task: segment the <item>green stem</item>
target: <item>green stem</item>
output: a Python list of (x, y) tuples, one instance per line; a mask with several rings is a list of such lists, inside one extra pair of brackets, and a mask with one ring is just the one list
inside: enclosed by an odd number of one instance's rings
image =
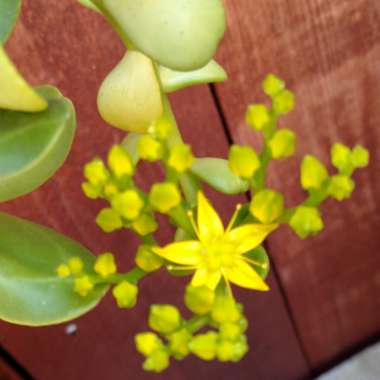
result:
[(207, 314), (206, 316), (196, 316), (186, 322), (186, 328), (189, 332), (193, 334), (202, 328), (206, 326), (210, 323), (210, 318)]
[(142, 270), (142, 269), (138, 267), (134, 267), (133, 269), (125, 273), (122, 273), (111, 275), (109, 277), (102, 279), (97, 278), (94, 282), (98, 284), (115, 284), (119, 283), (123, 281), (127, 281), (133, 284), (137, 284), (140, 280), (148, 274), (149, 273)]

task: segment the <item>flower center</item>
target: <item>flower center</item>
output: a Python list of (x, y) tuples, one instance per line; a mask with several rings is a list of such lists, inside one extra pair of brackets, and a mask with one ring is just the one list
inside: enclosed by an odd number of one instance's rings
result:
[(205, 248), (204, 255), (203, 259), (206, 267), (211, 271), (215, 271), (219, 270), (233, 266), (236, 258), (236, 249), (235, 245), (228, 242), (224, 240), (217, 240), (210, 245)]

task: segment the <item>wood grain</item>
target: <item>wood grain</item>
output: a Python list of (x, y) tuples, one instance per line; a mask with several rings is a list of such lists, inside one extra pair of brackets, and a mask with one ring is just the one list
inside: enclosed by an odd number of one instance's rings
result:
[(329, 201), (322, 207), (326, 228), (319, 236), (302, 242), (284, 227), (269, 239), (269, 246), (290, 304), (293, 316), (312, 367), (319, 368), (355, 345), (370, 337), (380, 330), (380, 240), (378, 232), (380, 227), (380, 182), (379, 178), (380, 108), (380, 7), (378, 2), (370, 0), (311, 0), (307, 1), (291, 0), (242, 0), (238, 2), (226, 1), (229, 12), (229, 30), (219, 54), (219, 60), (229, 72), (230, 81), (217, 86), (217, 92), (234, 141), (244, 143), (250, 142), (255, 148), (260, 146), (259, 138), (245, 125), (243, 117), (247, 103), (265, 101), (259, 85), (267, 73), (271, 72), (285, 79), (289, 87), (297, 94), (297, 108), (282, 123), (298, 133), (297, 157), (274, 164), (270, 169), (270, 186), (286, 193), (289, 207), (305, 197), (300, 190), (298, 173), (300, 160), (306, 152), (315, 154), (328, 164), (329, 148), (336, 140), (351, 145), (359, 142), (369, 148), (371, 155), (370, 167), (354, 175), (358, 186), (352, 198), (344, 203)]
[[(93, 221), (103, 202), (88, 201), (80, 191), (83, 164), (96, 155), (104, 157), (111, 144), (120, 140), (122, 134), (104, 125), (97, 114), (95, 101), (97, 89), (105, 75), (123, 55), (123, 49), (118, 39), (98, 15), (76, 5), (74, 0), (48, 2), (41, 0), (25, 0), (21, 20), (6, 48), (26, 77), (33, 83), (51, 83), (58, 86), (62, 92), (73, 100), (78, 114), (78, 129), (73, 149), (67, 161), (54, 178), (32, 194), (1, 205), (1, 209), (47, 225), (79, 241), (96, 253), (111, 251), (117, 255), (120, 268), (131, 266), (137, 241), (131, 233), (124, 232), (107, 235), (101, 232)], [(143, 282), (138, 306), (132, 311), (119, 311), (110, 297), (106, 298), (97, 309), (76, 321), (77, 331), (76, 335), (66, 335), (64, 325), (37, 329), (26, 328), (0, 323), (2, 343), (38, 380), (110, 379), (114, 380), (151, 378), (141, 370), (142, 358), (136, 353), (133, 342), (134, 333), (145, 330), (149, 303), (181, 303), (185, 281), (171, 278), (166, 273), (157, 273)], [(247, 306), (247, 314), (252, 322), (248, 333), (252, 351), (240, 364), (232, 365), (202, 363), (195, 359), (172, 364), (171, 369), (156, 379), (193, 379), (226, 378), (268, 380), (296, 380), (308, 375), (308, 369), (274, 276), (269, 279), (272, 289), (271, 293), (255, 295), (249, 292), (240, 292), (239, 296)], [(226, 156), (228, 143), (208, 87), (201, 86), (177, 93), (171, 98), (186, 141), (195, 143), (195, 152), (199, 155)], [(232, 213), (235, 200), (211, 193), (213, 200), (225, 219)], [(139, 180), (147, 184), (163, 175), (156, 166), (146, 166)], [(159, 239), (167, 242), (173, 231), (167, 227)]]

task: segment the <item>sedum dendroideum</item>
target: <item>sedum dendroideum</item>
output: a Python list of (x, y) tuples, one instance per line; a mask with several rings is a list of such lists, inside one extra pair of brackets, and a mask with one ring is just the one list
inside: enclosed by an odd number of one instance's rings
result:
[[(319, 233), (325, 227), (319, 207), (328, 197), (341, 201), (349, 198), (355, 186), (352, 175), (355, 170), (367, 166), (369, 158), (367, 150), (360, 145), (350, 148), (340, 143), (331, 147), (331, 161), (337, 172), (330, 174), (324, 164), (312, 155), (306, 155), (300, 165), (301, 186), (308, 194), (300, 204), (289, 207), (283, 194), (268, 187), (267, 170), (270, 164), (293, 155), (296, 149), (296, 135), (289, 129), (279, 127), (278, 120), (293, 110), (296, 97), (281, 79), (271, 73), (263, 79), (262, 88), (272, 104), (250, 104), (245, 115), (247, 127), (262, 135), (263, 144), (260, 152), (247, 145), (231, 145), (227, 158), (213, 157), (195, 157), (191, 146), (183, 141), (168, 99), (168, 93), (200, 83), (213, 83), (225, 80), (228, 76), (213, 57), (225, 30), (225, 11), (221, 0), (87, 0), (78, 1), (106, 18), (125, 44), (127, 52), (120, 62), (105, 78), (98, 92), (98, 112), (107, 123), (128, 133), (124, 140), (111, 147), (106, 158), (96, 157), (85, 165), (82, 189), (88, 198), (106, 201), (96, 217), (96, 224), (107, 234), (126, 228), (139, 236), (140, 244), (135, 254), (135, 266), (126, 272), (119, 272), (113, 253), (106, 252), (94, 258), (82, 247), (36, 225), (24, 224), (25, 235), (33, 243), (33, 232), (37, 231), (62, 243), (65, 254), (49, 261), (48, 269), (56, 272), (55, 280), (65, 291), (65, 302), (59, 302), (60, 294), (51, 293), (51, 315), (44, 319), (33, 305), (33, 317), (28, 316), (30, 306), (25, 302), (26, 317), (0, 308), (0, 318), (16, 323), (31, 325), (45, 325), (64, 321), (88, 312), (110, 288), (118, 308), (134, 308), (139, 296), (139, 283), (152, 272), (163, 270), (170, 275), (188, 276), (189, 282), (184, 291), (184, 303), (193, 316), (185, 320), (174, 305), (152, 304), (147, 319), (151, 331), (138, 333), (135, 338), (136, 348), (145, 358), (143, 369), (159, 373), (169, 366), (171, 357), (179, 361), (192, 354), (204, 360), (239, 361), (249, 350), (245, 334), (249, 318), (234, 295), (234, 286), (259, 291), (269, 291), (266, 280), (270, 267), (269, 258), (262, 243), (274, 231), (286, 224), (302, 239)], [(9, 110), (28, 111), (27, 116), (14, 115), (21, 122), (35, 124), (53, 112), (51, 98), (67, 106), (62, 109), (73, 119), (74, 113), (65, 99), (51, 89), (33, 89), (20, 76), (0, 45), (0, 68), (8, 69), (6, 79), (0, 81), (0, 88), (9, 90), (14, 97), (0, 98), (0, 121), (9, 118)], [(228, 196), (250, 191), (251, 201), (237, 206), (227, 226), (223, 225), (218, 213), (204, 192), (206, 185)], [(140, 160), (162, 164), (166, 176), (147, 190), (141, 189), (135, 180)], [(58, 151), (55, 167), (38, 170), (46, 175), (29, 174), (30, 186), (12, 191), (18, 195), (32, 190), (52, 173), (61, 162), (70, 143), (74, 126), (66, 126), (65, 148)], [(175, 230), (170, 242), (161, 246), (154, 236), (160, 227), (159, 214), (168, 218)], [(21, 230), (22, 222), (0, 214), (0, 227), (7, 224)], [(4, 252), (12, 252), (11, 243), (5, 242)], [(41, 243), (42, 251), (47, 253), (51, 246)], [(2, 154), (0, 148), (0, 179), (2, 174)], [(0, 29), (0, 37), (9, 33)], [(0, 201), (3, 195), (0, 181)], [(0, 288), (0, 295), (8, 290)]]

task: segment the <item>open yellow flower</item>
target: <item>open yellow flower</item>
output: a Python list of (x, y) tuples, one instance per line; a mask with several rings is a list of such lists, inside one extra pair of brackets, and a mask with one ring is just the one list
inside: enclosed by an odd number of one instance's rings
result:
[(242, 287), (264, 291), (269, 290), (268, 286), (251, 265), (262, 266), (262, 264), (252, 260), (243, 254), (257, 247), (277, 226), (276, 224), (248, 224), (234, 228), (232, 228), (237, 215), (236, 211), (226, 230), (219, 216), (203, 193), (199, 191), (198, 197), (197, 222), (193, 221), (195, 231), (199, 240), (176, 242), (163, 247), (156, 247), (152, 250), (158, 255), (181, 266), (173, 269), (195, 270), (191, 283), (194, 286), (206, 286), (214, 290), (223, 277), (228, 287), (230, 282)]

